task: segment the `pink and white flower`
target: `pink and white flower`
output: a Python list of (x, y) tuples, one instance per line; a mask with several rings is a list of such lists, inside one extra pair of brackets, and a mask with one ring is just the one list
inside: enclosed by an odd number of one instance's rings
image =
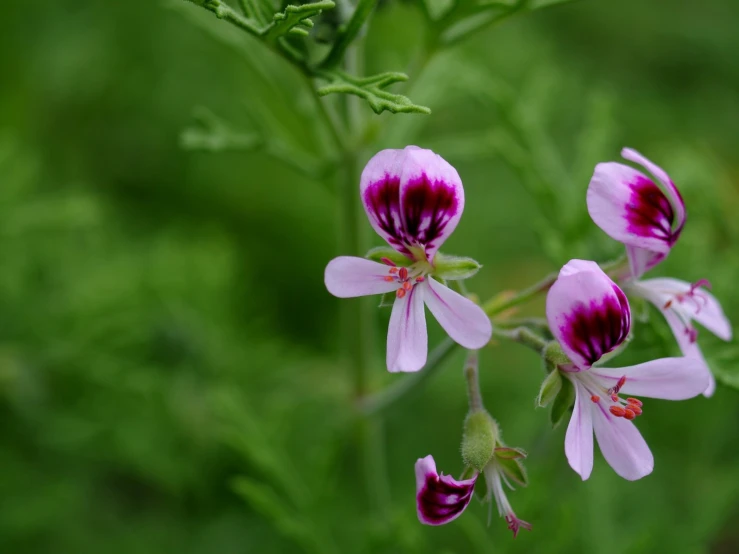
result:
[(422, 523), (429, 525), (441, 525), (454, 520), (466, 509), (472, 497), (478, 474), (467, 480), (456, 480), (448, 475), (438, 474), (433, 456), (429, 455), (418, 460), (415, 465), (417, 511), (419, 519)]
[(565, 452), (570, 466), (585, 480), (590, 476), (593, 466), (593, 431), (605, 459), (620, 476), (628, 480), (636, 480), (651, 473), (654, 463), (652, 453), (632, 420), (643, 413), (643, 403), (634, 397), (622, 399), (621, 394), (675, 400), (682, 400), (698, 395), (706, 389), (709, 377), (701, 369), (701, 361), (692, 357), (665, 358), (627, 367), (610, 369), (595, 366), (603, 356), (614, 351), (622, 344), (630, 332), (631, 314), (627, 298), (621, 289), (592, 261), (572, 260), (562, 268), (547, 297), (546, 314), (551, 331), (572, 363), (560, 366), (563, 375), (571, 381), (575, 389), (576, 398), (565, 441)]
[(402, 150), (384, 150), (375, 155), (366, 166), (360, 179), (360, 195), (372, 227), (390, 246), (408, 259), (408, 265), (399, 267), (387, 258), (381, 263), (359, 257), (341, 256), (329, 262), (325, 272), (325, 284), (331, 294), (343, 298), (395, 292), (395, 298), (388, 329), (387, 366), (390, 372), (416, 372), (425, 365), (428, 347), (424, 305), (428, 308), (451, 338), (466, 348), (477, 349), (487, 344), (493, 331), (490, 320), (478, 305), (433, 278), (435, 269), (434, 260), (439, 247), (452, 233), (461, 217), (465, 202), (462, 183), (456, 170), (441, 157), (429, 150), (409, 146)]
[(664, 315), (674, 334), (683, 354), (701, 361), (701, 370), (709, 377), (704, 396), (711, 396), (715, 389), (715, 381), (696, 342), (698, 333), (691, 322), (697, 321), (724, 340), (731, 340), (732, 329), (716, 298), (704, 289), (711, 286), (705, 278), (693, 284), (670, 278), (640, 280), (643, 274), (665, 259), (681, 234), (686, 221), (686, 212), (684, 202), (676, 186), (664, 170), (634, 150), (625, 147), (622, 152), (623, 158), (641, 165), (661, 183), (661, 188), (645, 174), (629, 166), (614, 162), (597, 164), (587, 192), (587, 202), (589, 213), (596, 224), (611, 237), (625, 244), (631, 272), (622, 283), (627, 292), (643, 298), (655, 305)]

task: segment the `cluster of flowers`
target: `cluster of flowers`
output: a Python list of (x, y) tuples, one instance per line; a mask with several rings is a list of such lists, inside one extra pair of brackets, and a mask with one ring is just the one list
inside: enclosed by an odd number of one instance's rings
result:
[[(643, 274), (664, 260), (684, 229), (687, 214), (681, 195), (667, 173), (632, 149), (623, 149), (622, 157), (643, 167), (652, 177), (630, 166), (614, 162), (597, 164), (587, 191), (587, 207), (594, 222), (611, 237), (625, 245), (630, 266), (609, 277), (594, 261), (572, 260), (563, 266), (546, 299), (546, 317), (556, 348), (546, 348), (552, 376), (570, 381), (576, 394), (565, 441), (567, 462), (585, 481), (593, 469), (593, 433), (606, 460), (620, 477), (633, 481), (651, 473), (654, 461), (649, 448), (633, 422), (645, 408), (635, 396), (680, 400), (713, 393), (716, 384), (698, 346), (694, 320), (725, 340), (731, 340), (731, 326), (705, 280), (690, 283), (670, 278), (642, 279)], [(466, 349), (481, 349), (492, 337), (491, 320), (480, 306), (443, 283), (468, 277), (479, 267), (463, 258), (446, 257), (437, 251), (459, 222), (465, 203), (463, 186), (457, 171), (437, 154), (411, 145), (403, 150), (382, 150), (369, 161), (361, 176), (360, 194), (372, 227), (390, 246), (364, 258), (341, 256), (329, 262), (324, 275), (328, 291), (339, 298), (391, 293), (394, 297), (387, 338), (387, 369), (392, 372), (416, 372), (425, 366), (428, 348), (424, 303), (450, 337)], [(420, 522), (432, 525), (444, 524), (458, 517), (469, 504), (479, 473), (486, 477), (489, 501), (494, 500), (515, 537), (520, 527), (530, 529), (530, 524), (517, 518), (506, 498), (503, 485), (517, 480), (525, 452), (502, 444), (495, 421), (485, 413), (479, 420), (491, 438), (485, 458), (468, 464), (461, 480), (438, 473), (432, 455), (416, 461), (417, 509)], [(631, 331), (631, 311), (627, 294), (648, 300), (666, 317), (684, 356), (659, 359), (629, 367), (607, 368), (600, 365), (623, 347)]]

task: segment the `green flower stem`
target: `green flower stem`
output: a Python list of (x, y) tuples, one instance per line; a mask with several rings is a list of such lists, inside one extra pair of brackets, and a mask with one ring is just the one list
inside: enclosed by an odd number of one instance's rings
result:
[(534, 285), (509, 297), (502, 297), (498, 295), (482, 305), (484, 311), (489, 317), (493, 317), (511, 308), (526, 302), (534, 298), (543, 292), (546, 292), (557, 279), (557, 273), (551, 273)]
[(352, 43), (360, 31), (366, 20), (375, 7), (378, 0), (360, 0), (349, 21), (334, 43), (329, 53), (319, 66), (324, 69), (334, 67), (341, 63), (348, 48)]
[(524, 345), (540, 354), (543, 352), (549, 341), (538, 335), (526, 327), (520, 327), (513, 329), (501, 329), (497, 327), (493, 329), (493, 336), (499, 338), (510, 340)]
[(468, 357), (465, 364), (464, 373), (467, 384), (467, 388), (470, 411), (475, 412), (483, 410), (484, 406), (479, 386), (478, 357), (477, 351), (469, 351)]

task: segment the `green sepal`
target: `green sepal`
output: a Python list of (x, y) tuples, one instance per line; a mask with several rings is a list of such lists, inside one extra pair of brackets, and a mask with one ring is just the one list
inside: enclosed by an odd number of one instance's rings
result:
[(505, 446), (500, 447), (496, 447), (494, 450), (494, 454), (496, 458), (501, 459), (512, 459), (527, 458), (527, 452), (520, 448), (513, 448)]
[(528, 479), (526, 470), (520, 458), (506, 458), (496, 457), (496, 461), (500, 466), (505, 475), (510, 479), (522, 486), (528, 486)]
[(477, 273), (482, 266), (475, 260), (471, 258), (454, 256), (437, 253), (433, 261), (434, 268), (433, 275), (446, 280), (462, 280), (471, 277)]
[(481, 410), (469, 413), (464, 424), (464, 433), (461, 448), (462, 457), (465, 465), (473, 468), (481, 472), (493, 456), (495, 446), (497, 437), (497, 425), (490, 415), (486, 412)]
[(539, 407), (547, 407), (557, 396), (562, 388), (562, 378), (559, 371), (555, 370), (549, 372), (549, 374), (543, 382), (536, 400), (536, 405)]
[(572, 362), (564, 352), (560, 344), (556, 341), (550, 341), (544, 349), (543, 356), (545, 360), (552, 363), (556, 367), (568, 365), (572, 365)]
[(390, 247), (381, 246), (369, 250), (365, 256), (367, 259), (381, 263), (384, 263), (383, 258), (389, 260), (399, 267), (409, 267), (413, 262), (409, 258)]
[(576, 394), (575, 389), (569, 378), (561, 378), (561, 388), (552, 405), (550, 413), (550, 420), (553, 428), (556, 428), (568, 412), (574, 403)]

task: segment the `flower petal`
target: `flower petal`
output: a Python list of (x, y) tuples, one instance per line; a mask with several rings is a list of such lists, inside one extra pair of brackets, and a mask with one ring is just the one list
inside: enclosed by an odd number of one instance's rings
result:
[(678, 226), (674, 233), (679, 235), (685, 223), (686, 217), (685, 205), (681, 195), (674, 183), (663, 169), (649, 160), (634, 149), (628, 148), (624, 148), (621, 153), (622, 157), (628, 160), (641, 165), (650, 173), (658, 179), (669, 195), (671, 204), (675, 212)]
[(340, 256), (330, 261), (326, 268), (324, 278), (325, 284), (328, 290), (332, 295), (342, 298), (354, 297), (387, 293), (400, 288), (396, 281), (389, 282), (384, 279), (389, 275), (388, 266), (362, 258), (346, 256)]
[(573, 470), (579, 474), (583, 480), (588, 480), (593, 468), (593, 439), (592, 404), (589, 400), (589, 393), (577, 378), (570, 378), (576, 390), (576, 397), (572, 414), (567, 430), (565, 440), (565, 452), (569, 463)]
[(666, 258), (666, 253), (656, 252), (632, 246), (627, 245), (626, 250), (631, 272), (631, 277), (637, 279), (649, 270), (657, 265)]
[(673, 400), (682, 400), (694, 397), (704, 392), (708, 385), (708, 377), (700, 360), (689, 357), (672, 357), (659, 359), (636, 365), (620, 368), (591, 368), (590, 373), (604, 382), (604, 388), (610, 388), (616, 385), (622, 377), (626, 377), (626, 382), (620, 387), (623, 394)]
[(458, 481), (447, 475), (438, 475), (434, 458), (430, 455), (417, 461), (415, 467), (417, 490), (417, 511), (419, 519), (422, 523), (429, 525), (441, 525), (456, 519), (465, 509), (471, 500), (477, 478), (477, 475), (471, 479)]
[(631, 314), (629, 304), (623, 292), (595, 263), (581, 260), (573, 260), (561, 269), (560, 275), (548, 292), (546, 307), (547, 319), (552, 332), (571, 361), (580, 369), (586, 369), (607, 353), (618, 347), (626, 338), (630, 329)]
[(423, 299), (424, 288), (417, 285), (410, 289), (404, 297), (395, 299), (389, 323), (387, 343), (387, 367), (390, 372), (414, 372), (419, 370), (426, 364), (428, 346), (428, 342)]
[(680, 318), (674, 310), (667, 309), (662, 312), (669, 325), (684, 356), (698, 361), (702, 367), (701, 371), (707, 378), (707, 385), (706, 389), (703, 393), (705, 397), (712, 397), (716, 386), (715, 379), (704, 357), (696, 340), (687, 333), (684, 321)]
[(406, 239), (410, 245), (423, 245), (428, 261), (432, 260), (437, 250), (456, 227), (462, 215), (465, 199), (461, 180), (456, 170), (440, 156), (430, 150), (409, 146), (404, 151), (405, 157), (403, 162), (400, 186), (400, 205)]
[(360, 180), (360, 195), (369, 220), (374, 230), (394, 248), (400, 252), (410, 257), (410, 252), (407, 248), (400, 210), (400, 184), (404, 154), (403, 150), (387, 149), (379, 152), (369, 160), (362, 173)]
[(597, 164), (586, 195), (589, 214), (595, 223), (609, 236), (622, 243), (660, 253), (668, 253), (674, 241), (672, 227), (674, 215), (670, 202), (657, 185), (644, 174), (626, 165), (614, 162)]
[(720, 338), (727, 341), (732, 339), (732, 328), (717, 299), (708, 291), (702, 287), (694, 289), (690, 283), (681, 280), (670, 278), (657, 278), (640, 281), (639, 285), (654, 291), (654, 299), (659, 303), (657, 307), (663, 310), (666, 303), (670, 300), (679, 304), (680, 309)]
[(431, 278), (427, 278), (425, 282), (415, 286), (426, 286), (424, 293), (424, 299), (430, 311), (450, 337), (465, 348), (478, 349), (486, 345), (490, 340), (492, 333), (492, 324), (482, 308), (470, 300)]
[(654, 465), (653, 456), (647, 444), (634, 424), (626, 419), (613, 416), (601, 403), (593, 404), (593, 426), (600, 449), (604, 457), (619, 476), (631, 481), (639, 479), (651, 473)]

